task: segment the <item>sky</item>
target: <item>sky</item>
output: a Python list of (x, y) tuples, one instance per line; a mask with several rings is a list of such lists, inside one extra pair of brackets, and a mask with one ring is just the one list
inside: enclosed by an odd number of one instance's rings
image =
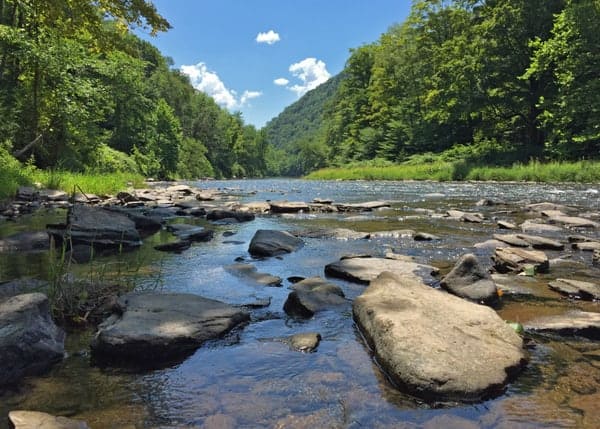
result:
[(218, 104), (232, 111), (241, 111), (246, 123), (252, 124), (259, 128), (308, 91), (342, 70), (352, 48), (376, 41), (392, 24), (402, 22), (409, 13), (410, 0), (152, 0), (160, 14), (170, 22), (173, 28), (154, 37), (146, 34), (141, 35), (160, 49), (164, 55), (173, 59), (175, 67), (188, 75), (196, 88), (212, 96)]

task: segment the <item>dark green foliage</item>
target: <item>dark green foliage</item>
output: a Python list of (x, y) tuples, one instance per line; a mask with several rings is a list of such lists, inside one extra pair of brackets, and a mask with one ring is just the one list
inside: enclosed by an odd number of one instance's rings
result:
[[(352, 50), (337, 89), (325, 106), (321, 133), (313, 133), (313, 146), (327, 147), (327, 166), (344, 166), (355, 161), (384, 160), (399, 163), (423, 153), (441, 154), (451, 162), (463, 161), (470, 165), (509, 165), (534, 159), (574, 160), (600, 157), (600, 37), (597, 29), (600, 24), (600, 1), (593, 0), (416, 0), (406, 22), (391, 27), (377, 42)], [(303, 141), (303, 134), (299, 132), (285, 138), (294, 142)], [(291, 160), (298, 151), (280, 144)]]

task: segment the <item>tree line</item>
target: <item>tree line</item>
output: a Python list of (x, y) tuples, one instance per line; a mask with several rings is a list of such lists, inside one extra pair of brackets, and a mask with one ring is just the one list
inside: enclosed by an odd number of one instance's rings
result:
[(170, 25), (148, 0), (0, 0), (0, 149), (41, 168), (99, 172), (138, 171), (146, 176), (160, 178), (179, 178), (257, 176), (265, 174), (266, 140), (263, 133), (246, 124), (239, 113), (232, 114), (221, 108), (208, 96), (194, 89), (185, 75), (172, 68), (172, 60), (163, 56), (157, 48), (133, 34), (132, 27), (144, 27), (154, 34), (169, 29)]
[[(413, 2), (409, 17), (402, 23), (393, 26), (375, 42), (352, 50), (337, 88), (324, 106), (318, 127), (311, 130), (312, 153), (323, 153), (326, 165), (344, 165), (349, 162), (399, 162), (428, 159), (426, 154), (470, 160), (483, 164), (509, 164), (517, 161), (542, 160), (576, 160), (600, 157), (600, 34), (600, 0), (419, 0)], [(302, 138), (293, 139), (292, 156), (307, 147)], [(277, 130), (286, 128), (277, 123)]]

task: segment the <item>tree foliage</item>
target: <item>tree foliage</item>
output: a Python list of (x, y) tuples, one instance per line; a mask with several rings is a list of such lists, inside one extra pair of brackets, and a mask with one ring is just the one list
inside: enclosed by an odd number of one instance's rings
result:
[(134, 165), (142, 173), (159, 178), (247, 175), (261, 176), (265, 173), (264, 159), (266, 147), (260, 133), (254, 127), (246, 125), (239, 114), (233, 115), (219, 107), (211, 98), (195, 90), (186, 76), (171, 68), (172, 63), (151, 44), (138, 38), (129, 30), (133, 27), (143, 27), (154, 33), (167, 30), (171, 26), (148, 0), (0, 0), (0, 112), (4, 120), (0, 123), (0, 143), (24, 160), (32, 158), (39, 167), (67, 169), (77, 171), (88, 170), (109, 171)]

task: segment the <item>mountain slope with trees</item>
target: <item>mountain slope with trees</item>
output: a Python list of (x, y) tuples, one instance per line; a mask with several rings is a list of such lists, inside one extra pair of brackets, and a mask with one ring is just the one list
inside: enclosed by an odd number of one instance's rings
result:
[[(314, 134), (311, 143), (323, 156), (322, 164), (343, 166), (353, 162), (378, 164), (407, 162), (438, 158), (448, 161), (462, 160), (472, 164), (509, 165), (515, 162), (593, 159), (600, 157), (600, 104), (599, 95), (600, 37), (595, 29), (600, 23), (600, 2), (596, 0), (414, 0), (408, 20), (393, 26), (375, 42), (352, 50), (332, 100), (320, 103), (325, 107), (319, 134)], [(286, 134), (288, 141), (297, 141), (302, 133)], [(296, 116), (302, 118), (307, 113), (296, 111)], [(301, 100), (295, 105), (302, 106), (306, 103)]]

